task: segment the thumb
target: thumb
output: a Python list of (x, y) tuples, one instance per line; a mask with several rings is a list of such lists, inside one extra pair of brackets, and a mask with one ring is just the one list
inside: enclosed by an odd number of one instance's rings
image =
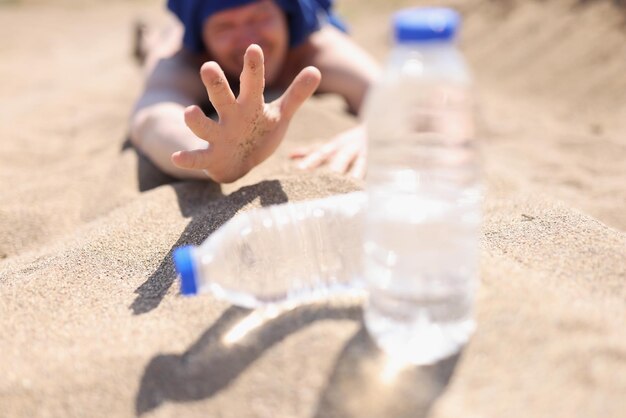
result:
[(281, 115), (286, 118), (290, 119), (298, 109), (315, 91), (319, 85), (321, 80), (321, 73), (316, 67), (310, 66), (305, 68), (299, 73), (285, 92), (276, 102), (279, 107)]

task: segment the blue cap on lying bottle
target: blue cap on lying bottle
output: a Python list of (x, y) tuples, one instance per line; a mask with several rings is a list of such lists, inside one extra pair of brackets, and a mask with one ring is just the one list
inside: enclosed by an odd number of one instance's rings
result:
[(461, 18), (458, 13), (453, 10), (448, 8), (424, 7), (417, 7), (402, 10), (394, 14), (393, 19), (393, 24), (396, 42), (401, 43), (431, 41), (448, 41), (454, 38), (460, 23)]
[(197, 293), (196, 275), (195, 266), (192, 253), (194, 246), (185, 246), (174, 249), (173, 257), (176, 269), (179, 274), (181, 279), (180, 290), (181, 294), (186, 295), (196, 295)]

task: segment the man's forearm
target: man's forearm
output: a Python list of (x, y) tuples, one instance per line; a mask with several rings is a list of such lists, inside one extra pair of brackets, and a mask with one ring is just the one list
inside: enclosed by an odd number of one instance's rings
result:
[(208, 179), (207, 175), (200, 170), (190, 170), (177, 167), (171, 162), (171, 154), (177, 151), (207, 148), (207, 143), (194, 135), (184, 123), (184, 107), (178, 103), (167, 102), (149, 106), (136, 111), (132, 118), (131, 125), (131, 142), (156, 165), (159, 169), (168, 174), (181, 179)]
[(345, 34), (329, 25), (311, 36), (311, 41), (316, 51), (311, 64), (319, 68), (322, 73), (322, 81), (318, 91), (338, 94), (344, 97), (349, 107), (350, 111), (356, 114), (360, 113), (364, 98), (368, 89), (380, 75), (381, 69), (378, 63), (368, 53)]

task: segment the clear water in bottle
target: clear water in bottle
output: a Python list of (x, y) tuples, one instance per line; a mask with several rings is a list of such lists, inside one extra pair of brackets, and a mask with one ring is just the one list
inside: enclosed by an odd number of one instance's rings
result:
[(365, 115), (369, 141), (367, 183), (368, 202), (364, 231), (364, 277), (370, 294), (364, 315), (367, 329), (381, 348), (399, 360), (417, 364), (429, 364), (455, 353), (469, 338), (474, 328), (472, 309), (477, 279), (481, 192), (478, 157), (474, 135), (472, 93), (469, 73), (461, 55), (452, 42), (460, 19), (452, 10), (413, 8), (394, 15), (396, 42), (383, 76), (368, 95)]

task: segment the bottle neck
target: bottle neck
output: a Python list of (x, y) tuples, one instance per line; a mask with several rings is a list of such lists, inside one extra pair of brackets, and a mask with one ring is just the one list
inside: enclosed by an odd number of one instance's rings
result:
[(433, 40), (425, 41), (396, 41), (394, 45), (394, 49), (407, 50), (430, 51), (436, 50), (449, 49), (456, 49), (456, 44), (454, 40)]
[(463, 83), (469, 82), (468, 70), (461, 54), (452, 40), (434, 41), (400, 42), (395, 44), (387, 62), (387, 75), (392, 78), (402, 76), (425, 78), (444, 78)]

